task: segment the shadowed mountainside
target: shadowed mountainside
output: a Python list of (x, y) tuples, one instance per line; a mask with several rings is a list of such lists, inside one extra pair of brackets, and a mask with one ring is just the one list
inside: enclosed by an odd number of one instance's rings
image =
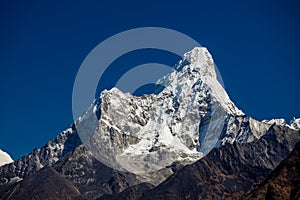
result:
[(280, 200), (288, 199), (293, 200), (300, 199), (300, 144), (299, 142), (293, 151), (287, 159), (286, 159), (273, 171), (268, 176), (265, 181), (264, 181), (258, 186), (246, 195), (241, 198), (244, 199), (282, 199)]

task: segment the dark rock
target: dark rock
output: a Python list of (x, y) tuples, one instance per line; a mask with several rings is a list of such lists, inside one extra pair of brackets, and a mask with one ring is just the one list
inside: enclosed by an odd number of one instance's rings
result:
[(241, 199), (268, 199), (295, 200), (300, 199), (300, 143), (298, 143), (295, 148), (287, 158), (273, 171), (267, 177), (262, 183), (257, 186), (252, 190), (245, 195), (242, 196)]
[(52, 168), (50, 167), (45, 167), (35, 174), (13, 185), (6, 190), (2, 189), (1, 190), (0, 198), (4, 200), (9, 199), (19, 200), (48, 199), (54, 200), (67, 199), (74, 199), (79, 197), (80, 193), (74, 184), (61, 175)]

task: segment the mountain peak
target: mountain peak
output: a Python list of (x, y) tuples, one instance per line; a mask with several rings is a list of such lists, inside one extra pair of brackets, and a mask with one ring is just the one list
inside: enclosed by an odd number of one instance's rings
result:
[(186, 63), (186, 62), (189, 63), (189, 69), (192, 71), (200, 72), (201, 76), (208, 76), (212, 78), (217, 78), (213, 60), (211, 55), (207, 49), (208, 48), (202, 47), (195, 47), (195, 48), (188, 52), (183, 55), (183, 62)]
[[(156, 184), (161, 181), (149, 175), (157, 170), (166, 169), (165, 176), (172, 172), (166, 167), (175, 162), (189, 164), (199, 159), (209, 152), (213, 147), (217, 146), (223, 141), (235, 141), (222, 134), (223, 127), (227, 125), (226, 119), (230, 116), (240, 117), (242, 122), (243, 112), (238, 109), (230, 99), (225, 90), (218, 80), (213, 58), (205, 47), (197, 47), (183, 55), (175, 70), (157, 81), (157, 85), (164, 86), (160, 93), (137, 97), (114, 88), (102, 91), (99, 101), (95, 101), (76, 125), (77, 131), (86, 142), (86, 145), (96, 158), (109, 167), (136, 173), (150, 182)], [(253, 136), (249, 133), (241, 141), (246, 141)], [(96, 118), (91, 112), (98, 113)]]
[(240, 110), (238, 109), (230, 99), (225, 90), (223, 85), (219, 82), (216, 71), (216, 67), (213, 60), (212, 56), (209, 52), (206, 47), (196, 47), (183, 55), (182, 60), (180, 60), (173, 72), (165, 76), (157, 81), (158, 84), (165, 86), (165, 92), (175, 94), (176, 96), (181, 95), (184, 93), (187, 95), (196, 95), (203, 90), (207, 90), (211, 97), (213, 101), (222, 106), (227, 113), (240, 116), (245, 114)]
[(5, 152), (0, 149), (0, 166), (2, 166), (9, 163), (13, 162), (13, 160), (8, 153)]

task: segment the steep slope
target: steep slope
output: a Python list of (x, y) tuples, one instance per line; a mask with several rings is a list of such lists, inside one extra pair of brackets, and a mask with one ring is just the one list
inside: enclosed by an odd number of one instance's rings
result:
[(0, 149), (0, 166), (2, 166), (6, 164), (8, 164), (12, 162), (13, 162), (13, 160), (10, 156), (10, 155)]
[(284, 161), (263, 181), (264, 182), (254, 189), (241, 199), (274, 199), (289, 200), (287, 199), (293, 200), (300, 199), (300, 143), (298, 143), (295, 148), (289, 156)]

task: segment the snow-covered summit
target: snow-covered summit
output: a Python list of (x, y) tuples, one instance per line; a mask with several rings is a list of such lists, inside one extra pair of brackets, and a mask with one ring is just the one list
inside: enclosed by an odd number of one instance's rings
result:
[(201, 77), (208, 77), (215, 78), (217, 77), (213, 60), (211, 55), (205, 47), (195, 47), (195, 48), (188, 52), (183, 55), (183, 59), (180, 62), (178, 67), (185, 63), (185, 62), (190, 64), (189, 66), (189, 70), (193, 71), (194, 70), (200, 72)]
[[(207, 154), (212, 148), (235, 141), (242, 142), (248, 142), (261, 136), (267, 127), (262, 129), (258, 122), (247, 117), (235, 106), (218, 80), (213, 59), (207, 49), (202, 47), (197, 47), (183, 55), (182, 59), (177, 65), (174, 71), (158, 80), (157, 85), (165, 86), (157, 89), (162, 92), (156, 94), (146, 95), (139, 97), (134, 96), (129, 93), (124, 93), (116, 88), (103, 91), (99, 99), (94, 101), (84, 114), (75, 122), (78, 133), (94, 156), (106, 165), (122, 170), (129, 171), (142, 176), (163, 169), (175, 162), (179, 162), (183, 164), (192, 163)], [(151, 175), (150, 179), (155, 179)]]
[(14, 162), (13, 161), (13, 160), (8, 153), (5, 152), (0, 149), (0, 166), (2, 166), (6, 164)]
[(187, 94), (194, 93), (194, 89), (198, 87), (200, 82), (203, 82), (208, 89), (211, 96), (217, 102), (225, 109), (227, 113), (235, 115), (244, 115), (244, 113), (236, 107), (227, 94), (224, 88), (218, 80), (214, 62), (212, 56), (205, 47), (195, 47), (194, 49), (184, 54), (182, 59), (177, 66), (175, 71), (159, 80), (156, 82), (167, 87), (164, 91), (169, 91), (173, 93), (184, 92)]

